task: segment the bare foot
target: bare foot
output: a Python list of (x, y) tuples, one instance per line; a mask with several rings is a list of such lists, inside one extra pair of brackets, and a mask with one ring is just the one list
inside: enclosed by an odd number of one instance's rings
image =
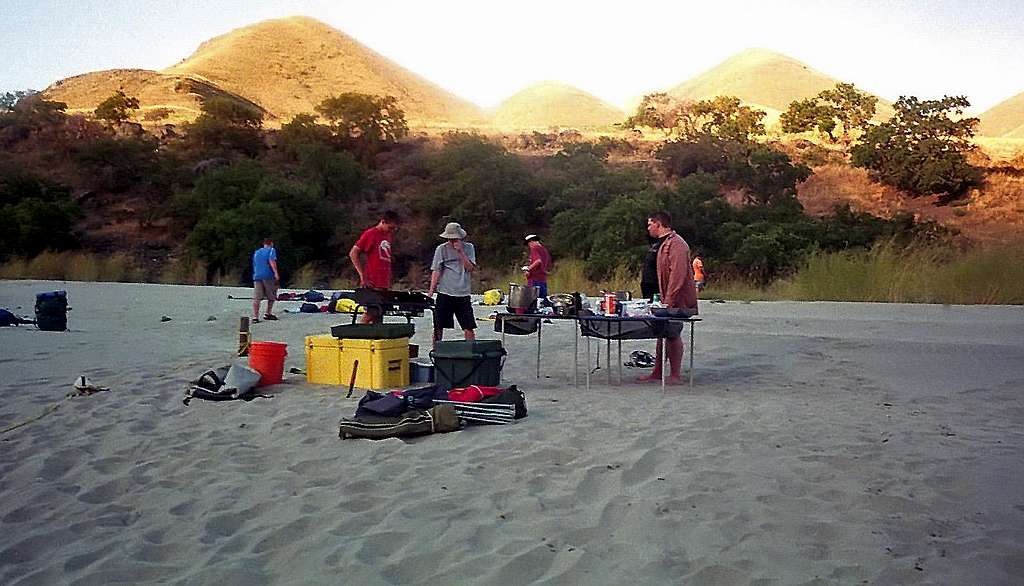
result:
[(661, 383), (661, 377), (660, 373), (658, 374), (653, 373), (649, 375), (642, 376), (636, 379), (636, 382), (641, 383)]
[(666, 377), (665, 382), (666, 385), (682, 385), (684, 380), (678, 375), (670, 375)]

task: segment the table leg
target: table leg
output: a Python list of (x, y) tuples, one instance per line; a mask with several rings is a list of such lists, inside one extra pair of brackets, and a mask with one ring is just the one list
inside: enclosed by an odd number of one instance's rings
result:
[(691, 321), (690, 324), (690, 363), (689, 367), (690, 371), (689, 376), (689, 385), (692, 389), (694, 378), (694, 329), (695, 323)]
[(538, 318), (537, 343), (537, 364), (536, 362), (537, 379), (540, 379), (541, 338), (542, 324), (542, 320)]
[(610, 336), (606, 341), (606, 357), (608, 373), (607, 377), (607, 381), (610, 387), (612, 383), (612, 370), (610, 356), (610, 341), (611, 343)]
[(666, 371), (668, 367), (667, 362), (668, 364), (667, 340), (663, 338), (658, 340), (662, 350), (660, 358), (661, 376), (661, 386), (663, 393), (666, 389)]
[(621, 337), (618, 341), (618, 384), (621, 386), (623, 383), (623, 365)]
[(573, 380), (574, 388), (578, 388), (578, 340), (580, 332), (578, 327), (579, 325), (577, 321), (573, 319), (574, 335), (574, 375)]
[[(591, 370), (589, 365), (590, 351), (590, 338), (588, 335), (587, 340), (585, 369), (586, 371), (586, 388), (589, 393), (590, 390), (590, 376)], [(599, 351), (598, 354), (599, 357)]]

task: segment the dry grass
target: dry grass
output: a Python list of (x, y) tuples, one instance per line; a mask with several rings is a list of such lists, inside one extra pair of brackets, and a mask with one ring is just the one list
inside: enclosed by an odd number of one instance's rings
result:
[(76, 251), (54, 252), (47, 251), (31, 259), (13, 258), (0, 266), (0, 278), (9, 279), (29, 279), (102, 282), (137, 282), (142, 280), (143, 273), (127, 253), (100, 254)]
[[(781, 112), (787, 110), (792, 101), (813, 97), (824, 90), (833, 88), (839, 80), (812, 69), (800, 62), (787, 56), (763, 49), (751, 49), (733, 56), (711, 69), (669, 90), (670, 94), (686, 99), (700, 100), (722, 95), (736, 96), (750, 105), (758, 105)], [(880, 118), (888, 118), (892, 113), (891, 103), (879, 99), (878, 112)]]
[(265, 21), (229, 32), (204, 42), (191, 57), (163, 71), (168, 74), (195, 76), (211, 81), (225, 90), (239, 94), (259, 104), (277, 116), (279, 122), (286, 122), (299, 113), (310, 112), (325, 98), (345, 92), (356, 92), (397, 97), (409, 122), (472, 122), (486, 118), (478, 107), (448, 92), (369, 49), (345, 34), (323, 23), (309, 17), (291, 17)]
[(972, 241), (987, 245), (1019, 239), (1024, 236), (1024, 177), (1008, 171), (989, 171), (981, 187), (970, 191), (962, 202), (948, 206), (936, 206), (934, 197), (912, 198), (893, 188), (872, 181), (865, 170), (838, 164), (831, 164), (816, 168), (815, 173), (798, 187), (798, 197), (808, 212), (817, 215), (830, 213), (835, 205), (849, 203), (855, 210), (868, 212), (881, 217), (889, 218), (900, 212), (911, 214), (920, 220), (928, 220), (958, 231)]
[(979, 133), (995, 137), (1011, 137), (1024, 139), (1024, 91), (999, 103), (986, 111), (980, 116), (981, 122), (978, 128)]
[(924, 246), (906, 248), (887, 243), (865, 252), (812, 255), (803, 269), (790, 280), (777, 286), (778, 295), (786, 299), (961, 304), (1024, 304), (1024, 247), (1012, 245), (972, 250), (951, 257), (949, 249)]
[[(561, 293), (581, 292), (591, 296), (597, 296), (603, 291), (630, 291), (634, 297), (639, 296), (639, 273), (625, 266), (619, 266), (608, 279), (596, 282), (588, 278), (585, 273), (585, 262), (578, 260), (570, 259), (558, 261), (554, 269), (548, 276), (548, 289), (550, 294)], [(492, 286), (498, 288), (507, 294), (507, 283), (515, 283), (525, 285), (526, 281), (521, 271), (515, 271), (491, 280)]]
[[(986, 155), (996, 162), (1009, 161), (1024, 155), (1024, 137), (1010, 138), (1012, 137), (999, 137), (977, 136), (972, 141), (979, 146)], [(1024, 120), (1024, 115), (1022, 115), (1021, 120)]]
[(563, 127), (582, 128), (603, 127), (622, 122), (627, 115), (621, 110), (580, 89), (557, 82), (542, 82), (529, 87), (517, 93), (504, 101), (493, 114), (493, 124), (498, 127), (517, 128), (536, 128)]

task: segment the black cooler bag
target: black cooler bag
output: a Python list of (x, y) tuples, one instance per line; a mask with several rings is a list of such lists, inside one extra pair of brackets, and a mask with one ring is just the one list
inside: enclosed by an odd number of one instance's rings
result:
[(67, 331), (67, 312), (68, 308), (66, 291), (51, 291), (37, 294), (35, 305), (36, 324), (40, 330), (49, 331)]
[(446, 341), (437, 342), (435, 349), (429, 353), (435, 367), (435, 385), (444, 390), (465, 387), (470, 385), (491, 386), (500, 386), (501, 369), (507, 353), (499, 340), (474, 340), (470, 341)]

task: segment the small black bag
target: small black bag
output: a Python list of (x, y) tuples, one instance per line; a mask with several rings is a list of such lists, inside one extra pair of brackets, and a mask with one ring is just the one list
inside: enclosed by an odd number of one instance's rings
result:
[(518, 389), (516, 385), (512, 385), (503, 390), (499, 394), (483, 398), (480, 402), (484, 403), (503, 404), (510, 404), (515, 406), (515, 419), (521, 419), (526, 417), (528, 413), (526, 404), (525, 393)]

